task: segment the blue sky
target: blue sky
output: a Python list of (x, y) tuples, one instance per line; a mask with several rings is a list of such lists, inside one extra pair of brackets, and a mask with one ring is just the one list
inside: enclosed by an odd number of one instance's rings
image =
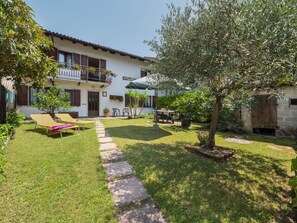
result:
[(34, 10), (36, 21), (42, 26), (47, 29), (74, 37), (106, 46), (131, 53), (141, 56), (153, 56), (155, 55), (143, 41), (152, 39), (157, 35), (155, 31), (161, 26), (161, 16), (168, 13), (167, 4), (171, 2), (178, 6), (184, 6), (186, 1), (180, 0), (86, 0), (82, 1), (74, 0), (24, 0)]

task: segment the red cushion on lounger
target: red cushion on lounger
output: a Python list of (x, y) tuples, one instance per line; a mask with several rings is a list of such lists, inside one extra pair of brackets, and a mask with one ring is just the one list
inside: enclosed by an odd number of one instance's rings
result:
[(74, 126), (76, 125), (73, 124), (62, 124), (64, 125), (53, 126), (49, 129), (53, 132), (61, 130), (67, 128)]

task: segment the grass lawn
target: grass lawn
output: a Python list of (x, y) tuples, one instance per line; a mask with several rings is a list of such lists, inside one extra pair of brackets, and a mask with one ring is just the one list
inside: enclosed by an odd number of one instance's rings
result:
[(33, 124), (24, 124), (17, 130), (15, 139), (10, 141), (7, 150), (6, 158), (8, 162), (4, 167), (6, 178), (0, 177), (0, 222), (115, 222), (115, 210), (113, 206), (111, 195), (108, 190), (104, 171), (99, 159), (98, 144), (96, 134), (94, 129), (88, 129), (77, 134), (63, 134), (63, 138), (60, 138), (59, 133), (51, 137), (44, 134), (45, 130), (35, 131)]
[(138, 176), (143, 182), (156, 203), (171, 222), (250, 222), (286, 222), (286, 215), (289, 210), (290, 198), (290, 189), (287, 185), (289, 178), (289, 162), (295, 155), (295, 150), (286, 148), (274, 149), (266, 147), (270, 145), (296, 146), (294, 141), (254, 135), (240, 135), (246, 139), (253, 140), (253, 144), (243, 145), (225, 141), (224, 137), (234, 135), (229, 133), (218, 134), (216, 138), (217, 145), (232, 148), (237, 151), (237, 156), (226, 163), (219, 163), (196, 155), (184, 149), (184, 144), (197, 142), (196, 130), (202, 127), (196, 124), (189, 131), (173, 125), (161, 125), (160, 131), (154, 131), (147, 119), (130, 120), (126, 119), (102, 119), (105, 126), (115, 141), (125, 152), (127, 158), (134, 168)]

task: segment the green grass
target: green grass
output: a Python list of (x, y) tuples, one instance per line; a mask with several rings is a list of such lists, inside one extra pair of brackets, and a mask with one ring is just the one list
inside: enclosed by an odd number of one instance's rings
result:
[(134, 168), (138, 176), (143, 182), (156, 203), (171, 222), (251, 222), (286, 222), (290, 204), (290, 189), (287, 185), (289, 178), (289, 167), (290, 161), (295, 155), (295, 151), (291, 149), (276, 150), (266, 147), (270, 145), (295, 146), (295, 141), (254, 135), (241, 135), (241, 137), (254, 141), (249, 146), (226, 142), (223, 138), (234, 134), (226, 133), (217, 135), (216, 140), (217, 145), (232, 148), (237, 151), (237, 156), (225, 163), (219, 163), (199, 156), (184, 149), (184, 145), (188, 143), (194, 144), (197, 140), (195, 131), (203, 126), (195, 125), (188, 131), (173, 125), (161, 125), (159, 132), (151, 129), (152, 124), (146, 119), (127, 120), (119, 119), (102, 120), (102, 121), (117, 143), (125, 152), (127, 158)]
[(104, 171), (99, 158), (98, 145), (96, 134), (94, 129), (88, 129), (75, 134), (69, 133), (60, 138), (59, 134), (48, 136), (44, 134), (44, 130), (34, 130), (34, 124), (24, 124), (17, 129), (15, 139), (11, 140), (7, 148), (6, 156), (7, 162), (4, 167), (6, 178), (0, 178), (0, 222), (115, 222), (115, 210), (113, 206), (111, 195), (108, 190)]

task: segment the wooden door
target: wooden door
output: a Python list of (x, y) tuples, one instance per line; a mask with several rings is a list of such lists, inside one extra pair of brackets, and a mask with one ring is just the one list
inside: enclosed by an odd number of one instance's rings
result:
[(88, 116), (92, 117), (99, 116), (99, 92), (88, 92)]
[(273, 96), (267, 95), (254, 95), (254, 100), (252, 105), (251, 114), (252, 128), (272, 128), (277, 127), (277, 98)]

